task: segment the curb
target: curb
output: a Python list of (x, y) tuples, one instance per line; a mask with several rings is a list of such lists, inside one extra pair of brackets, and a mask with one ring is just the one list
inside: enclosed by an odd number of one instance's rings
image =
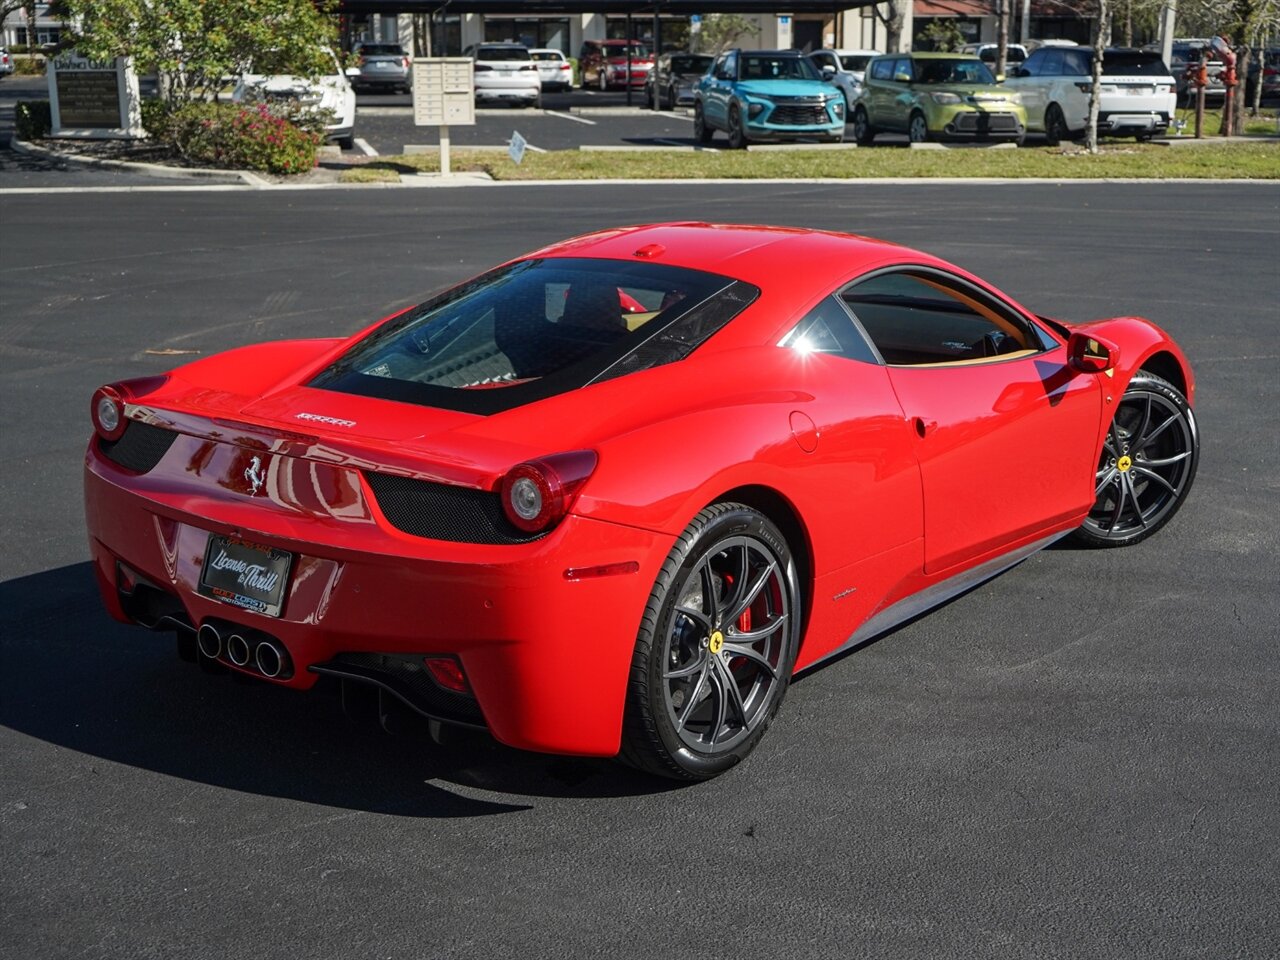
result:
[(269, 182), (251, 172), (194, 168), (171, 167), (159, 164), (80, 156), (58, 152), (23, 141), (14, 136), (9, 139), (9, 147), (16, 152), (52, 160), (110, 169), (124, 170), (146, 176), (169, 179), (190, 179), (210, 181), (221, 183), (239, 183), (252, 187), (263, 187), (270, 186)]

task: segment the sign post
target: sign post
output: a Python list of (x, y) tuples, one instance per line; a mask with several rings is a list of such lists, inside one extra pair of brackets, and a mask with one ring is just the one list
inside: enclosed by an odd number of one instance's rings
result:
[(138, 81), (129, 58), (121, 57), (105, 61), (91, 61), (71, 49), (50, 60), (47, 71), (51, 113), (51, 136), (90, 139), (121, 139), (142, 138), (147, 135), (142, 127)]
[(439, 126), (441, 176), (451, 177), (450, 148), (450, 125), (475, 125), (475, 106), (474, 79), (471, 59), (466, 57), (441, 57), (437, 58), (415, 58), (413, 64), (413, 104), (415, 126)]

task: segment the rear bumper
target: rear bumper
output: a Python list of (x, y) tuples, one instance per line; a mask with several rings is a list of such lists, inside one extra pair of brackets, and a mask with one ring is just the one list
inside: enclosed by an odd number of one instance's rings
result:
[(1116, 134), (1161, 133), (1168, 129), (1171, 117), (1169, 113), (1152, 111), (1116, 111), (1100, 112), (1098, 122), (1099, 130)]
[(531, 86), (475, 87), (475, 97), (477, 102), (504, 102), (519, 101), (536, 102), (541, 92), (541, 81), (537, 84)]
[[(633, 647), (649, 592), (672, 541), (668, 536), (570, 515), (549, 536), (528, 543), (496, 546), (435, 541), (397, 532), (376, 514), (354, 534), (322, 518), (288, 517), (251, 501), (226, 504), (169, 491), (160, 480), (134, 475), (102, 457), (93, 440), (85, 460), (85, 509), (92, 563), (105, 606), (118, 621), (148, 623), (131, 591), (139, 577), (160, 591), (151, 609), (193, 629), (207, 623), (278, 641), (287, 651), (292, 673), (269, 682), (306, 690), (335, 662), (369, 667), (369, 659), (351, 655), (451, 655), (460, 662), (474, 695), (477, 715), (497, 739), (514, 747), (558, 753), (611, 756), (619, 749), (624, 699)], [(197, 592), (207, 541), (214, 532), (285, 550), (294, 554), (280, 617), (270, 617), (230, 605)], [(565, 569), (599, 566), (638, 561), (637, 573), (568, 580)]]

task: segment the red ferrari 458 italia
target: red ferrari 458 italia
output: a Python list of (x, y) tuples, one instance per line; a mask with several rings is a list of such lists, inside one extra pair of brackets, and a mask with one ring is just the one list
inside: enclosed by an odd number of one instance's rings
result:
[(482, 728), (513, 747), (567, 754), (617, 756), (646, 771), (683, 779), (711, 778), (742, 760), (764, 735), (792, 676), (962, 592), (1065, 534), (1094, 547), (1134, 545), (1167, 523), (1187, 497), (1198, 465), (1193, 373), (1179, 348), (1153, 322), (1129, 316), (1073, 326), (1038, 316), (967, 272), (926, 254), (874, 239), (799, 229), (678, 223), (613, 229), (556, 244), (500, 266), (345, 339), (294, 340), (244, 347), (151, 377), (104, 385), (93, 397), (84, 491), (91, 552), (104, 603), (117, 620), (177, 631), (179, 654), (213, 672), (235, 671), (298, 690), (335, 677), (353, 703), (361, 696), (444, 723)]

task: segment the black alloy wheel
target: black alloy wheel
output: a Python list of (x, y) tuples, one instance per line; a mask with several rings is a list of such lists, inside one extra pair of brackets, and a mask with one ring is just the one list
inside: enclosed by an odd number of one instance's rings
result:
[(1167, 523), (1181, 507), (1193, 483), (1198, 464), (1199, 438), (1195, 416), (1182, 393), (1169, 382), (1142, 370), (1134, 376), (1121, 399), (1104, 443), (1096, 475), (1096, 501), (1083, 525), (1073, 535), (1083, 545), (1101, 547), (1128, 546), (1149, 537)]
[(854, 109), (853, 118), (853, 132), (855, 142), (860, 146), (869, 146), (873, 144), (876, 132), (870, 123), (867, 112), (864, 106), (860, 105)]
[(1058, 104), (1054, 103), (1047, 107), (1045, 113), (1045, 136), (1048, 146), (1056, 146), (1065, 140), (1070, 140), (1070, 134), (1062, 110)]
[(766, 516), (741, 503), (720, 503), (703, 510), (676, 542), (657, 578), (638, 634), (628, 690), (621, 759), (642, 770), (677, 779), (694, 780), (714, 777), (742, 761), (760, 740), (778, 708), (790, 680), (800, 633), (799, 588), (790, 549), (777, 527)]
[(694, 134), (697, 141), (701, 144), (707, 144), (711, 143), (715, 131), (707, 123), (702, 103), (700, 101), (695, 103), (694, 112)]
[(745, 149), (748, 142), (742, 120), (741, 111), (736, 103), (730, 107), (728, 118), (728, 129), (727, 133), (730, 149)]

